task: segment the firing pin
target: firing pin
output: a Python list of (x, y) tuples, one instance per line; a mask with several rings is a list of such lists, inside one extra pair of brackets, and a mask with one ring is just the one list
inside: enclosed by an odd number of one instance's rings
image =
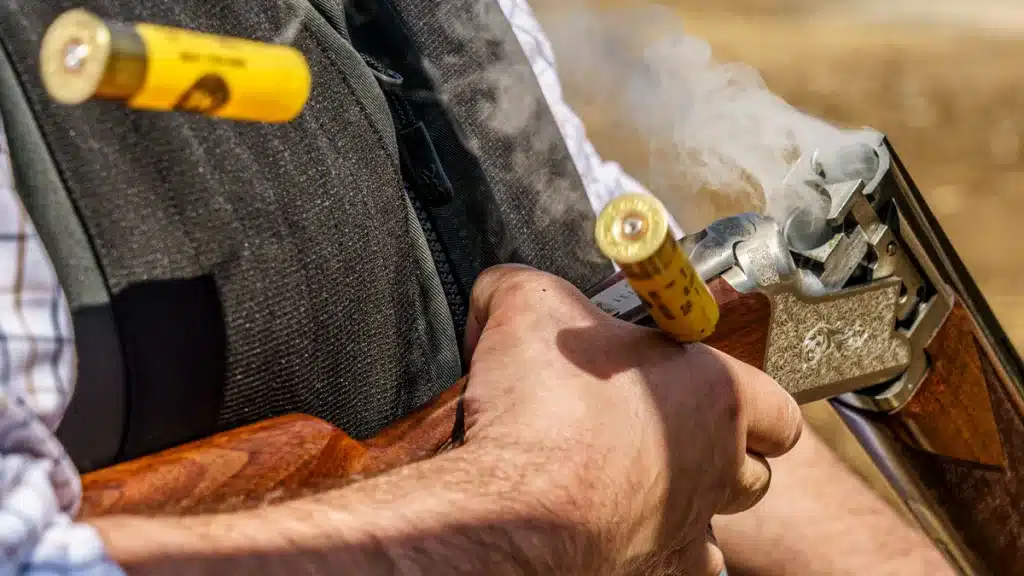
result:
[(648, 194), (626, 194), (613, 199), (602, 211), (597, 220), (596, 231), (597, 244), (604, 255), (620, 266), (629, 284), (648, 309), (652, 317), (661, 329), (676, 340), (684, 343), (700, 341), (712, 334), (719, 318), (718, 305), (708, 288), (671, 234), (667, 212), (661, 202)]
[(310, 94), (311, 74), (305, 57), (293, 47), (214, 35), (144, 23), (128, 24), (105, 20), (82, 8), (64, 12), (51, 24), (43, 38), (40, 54), (40, 71), (44, 88), (55, 101), (67, 105), (77, 105), (95, 99), (119, 101), (134, 109), (161, 111), (187, 111), (227, 119), (273, 123), (293, 120), (302, 110)]

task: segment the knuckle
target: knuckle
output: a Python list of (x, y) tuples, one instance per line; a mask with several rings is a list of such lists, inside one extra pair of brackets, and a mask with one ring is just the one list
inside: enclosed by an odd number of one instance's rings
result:
[(786, 414), (782, 420), (784, 428), (782, 436), (783, 440), (781, 448), (783, 452), (788, 452), (795, 447), (802, 435), (803, 429), (803, 415), (798, 403), (787, 395), (788, 401), (786, 404)]
[(742, 381), (736, 379), (731, 376), (716, 378), (710, 383), (712, 392), (717, 400), (717, 407), (722, 421), (737, 429), (744, 420), (746, 409), (739, 387), (743, 385)]
[(494, 292), (495, 299), (519, 302), (528, 299), (531, 303), (540, 304), (546, 304), (545, 308), (551, 308), (555, 311), (572, 309), (575, 302), (581, 296), (573, 285), (560, 277), (528, 267), (515, 265), (502, 265), (500, 270), (490, 269), (485, 273), (500, 274)]
[(502, 264), (486, 269), (480, 274), (478, 282), (487, 283), (493, 283), (496, 295), (506, 296), (515, 295), (528, 290), (545, 281), (546, 273), (522, 265), (508, 264)]
[(797, 443), (802, 435), (803, 415), (797, 402), (788, 393), (777, 387), (778, 392), (771, 394), (769, 398), (773, 405), (767, 413), (770, 419), (764, 424), (769, 427), (766, 432), (772, 440), (772, 447), (770, 456), (777, 457), (790, 451)]
[(477, 277), (475, 284), (479, 286), (492, 286), (497, 289), (507, 284), (520, 275), (527, 274), (532, 270), (528, 267), (512, 264), (500, 264), (484, 269)]
[(722, 408), (724, 411), (726, 419), (729, 423), (737, 427), (744, 418), (744, 407), (741, 396), (737, 393), (735, 389), (722, 391)]
[(517, 271), (510, 275), (506, 287), (511, 294), (534, 293), (540, 291), (548, 291), (555, 285), (557, 278), (549, 274), (539, 271), (531, 269), (522, 269)]
[(740, 374), (736, 374), (736, 380), (743, 391), (738, 393), (735, 399), (740, 404), (738, 416), (739, 420), (749, 425), (748, 418), (760, 415), (761, 436), (771, 440), (770, 456), (778, 456), (791, 450), (798, 441), (802, 433), (803, 415), (799, 406), (792, 396), (770, 376), (760, 370), (748, 367)]
[(711, 557), (709, 565), (709, 569), (707, 573), (708, 576), (719, 576), (726, 570), (724, 559), (720, 553)]

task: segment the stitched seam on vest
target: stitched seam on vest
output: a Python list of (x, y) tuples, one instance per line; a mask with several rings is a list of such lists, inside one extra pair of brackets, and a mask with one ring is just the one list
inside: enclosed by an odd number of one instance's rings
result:
[[(310, 35), (313, 42), (323, 50), (327, 60), (339, 75), (348, 91), (348, 95), (359, 103), (359, 112), (372, 131), (380, 147), (391, 161), (392, 167), (398, 175), (401, 171), (398, 157), (389, 153), (390, 149), (386, 143), (384, 134), (367, 109), (341, 64), (337, 59), (341, 57), (330, 47), (328, 42), (314, 32)], [(325, 20), (320, 12), (314, 9), (313, 17), (318, 18), (325, 23), (331, 32), (338, 34)], [(408, 402), (408, 398), (402, 399), (409, 391), (405, 389), (395, 400), (404, 405)], [(409, 200), (406, 196), (402, 186), (400, 200), (410, 209)], [(405, 242), (406, 246), (411, 252), (415, 252), (415, 247), (411, 239), (406, 238)], [(439, 276), (434, 262), (430, 261), (429, 266), (435, 277)], [(354, 56), (358, 53), (349, 41), (344, 39), (340, 39), (351, 48)], [(417, 284), (420, 288), (421, 298), (423, 290), (423, 279), (418, 279)], [(424, 272), (423, 268), (417, 264), (418, 273)], [(432, 343), (429, 337), (426, 343), (429, 348)], [(358, 65), (366, 67), (365, 63), (360, 60)], [(397, 134), (393, 134), (393, 138), (397, 143)], [(400, 186), (402, 176), (398, 176)]]
[[(324, 52), (331, 65), (338, 73), (353, 100), (359, 103), (360, 113), (373, 132), (381, 148), (390, 159), (395, 170), (400, 170), (398, 158), (390, 153), (390, 149), (386, 143), (386, 137), (381, 131), (358, 95), (343, 67), (336, 59), (338, 56), (324, 40), (314, 33), (311, 38)], [(332, 32), (337, 33), (326, 21), (322, 14), (310, 5), (316, 17), (324, 21)], [(357, 54), (355, 48), (339, 34), (339, 38), (352, 48), (353, 54)]]

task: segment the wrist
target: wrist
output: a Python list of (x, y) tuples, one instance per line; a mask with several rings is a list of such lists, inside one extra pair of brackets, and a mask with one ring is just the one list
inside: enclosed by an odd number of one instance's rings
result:
[(647, 455), (639, 453), (623, 458), (618, 454), (596, 453), (597, 445), (578, 441), (570, 445), (562, 445), (549, 439), (545, 442), (534, 442), (526, 446), (486, 444), (488, 451), (504, 456), (513, 469), (530, 471), (529, 478), (520, 492), (536, 506), (540, 506), (556, 519), (578, 529), (587, 536), (593, 557), (603, 559), (600, 573), (617, 573), (631, 558), (648, 553), (652, 543), (660, 538), (661, 523), (653, 520), (663, 513), (663, 499), (657, 495), (667, 492), (667, 478), (663, 475), (650, 475), (639, 471), (664, 469), (665, 462), (644, 459)]
[(455, 453), (488, 475), (472, 482), (478, 492), (473, 496), (492, 506), (493, 510), (482, 510), (481, 515), (520, 519), (519, 525), (533, 528), (546, 535), (537, 542), (546, 545), (557, 541), (557, 551), (567, 563), (572, 558), (580, 559), (582, 564), (563, 564), (555, 572), (567, 574), (600, 574), (617, 573), (639, 538), (639, 523), (634, 521), (636, 510), (624, 508), (634, 506), (636, 491), (624, 490), (617, 471), (612, 472), (603, 468), (603, 459), (594, 455), (590, 447), (583, 445), (565, 446), (553, 441), (521, 442), (509, 439), (521, 436), (511, 432), (478, 437)]
[(90, 519), (86, 522), (97, 531), (111, 559), (120, 565), (130, 575), (143, 574), (156, 576), (165, 574), (169, 576), (185, 573), (199, 576), (250, 571), (254, 573), (275, 574), (272, 570), (255, 570), (259, 557), (279, 554), (286, 549), (273, 524), (268, 524), (261, 519), (261, 511), (254, 510), (249, 512), (182, 517), (113, 516)]
[[(435, 571), (451, 571), (453, 566), (465, 566), (465, 573), (512, 574), (533, 573), (592, 574), (608, 572), (604, 559), (610, 557), (607, 539), (593, 519), (593, 506), (580, 498), (588, 492), (575, 474), (565, 472), (576, 467), (556, 458), (503, 441), (499, 442), (475, 442), (447, 454), (343, 490), (291, 503), (313, 516), (328, 533), (343, 535), (344, 540), (366, 553), (372, 567), (388, 565), (394, 573), (416, 572), (410, 568), (435, 564)], [(415, 485), (415, 491), (401, 489)]]

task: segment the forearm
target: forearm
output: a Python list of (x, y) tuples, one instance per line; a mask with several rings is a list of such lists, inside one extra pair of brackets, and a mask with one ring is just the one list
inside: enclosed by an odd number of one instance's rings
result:
[(810, 428), (806, 426), (804, 436), (791, 453), (773, 462), (772, 487), (767, 496), (753, 509), (740, 515), (716, 518), (714, 525), (732, 576), (754, 575), (765, 576), (796, 574), (858, 575), (863, 574), (908, 576), (917, 574), (931, 576), (953, 573), (939, 553), (925, 537), (911, 527), (842, 463)]
[(265, 575), (308, 573), (413, 574), (441, 573), (456, 574), (596, 574), (601, 568), (591, 564), (600, 557), (601, 536), (580, 530), (573, 487), (552, 478), (544, 468), (531, 468), (528, 461), (493, 450), (468, 447), (346, 488), (244, 513), (166, 519), (123, 517), (100, 518), (94, 521), (112, 556), (132, 574), (203, 574), (248, 573)]

